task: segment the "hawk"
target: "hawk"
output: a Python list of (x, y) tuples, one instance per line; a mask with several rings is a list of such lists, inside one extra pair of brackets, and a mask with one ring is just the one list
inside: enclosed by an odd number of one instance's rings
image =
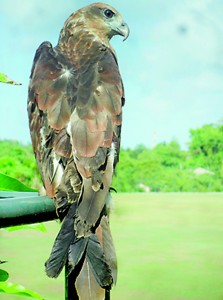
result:
[(74, 277), (76, 293), (82, 299), (104, 299), (105, 294), (116, 280), (116, 257), (108, 220), (111, 183), (114, 170), (118, 161), (120, 146), (120, 139), (122, 119), (122, 107), (125, 101), (124, 90), (115, 52), (110, 43), (110, 39), (115, 35), (121, 35), (126, 39), (129, 34), (129, 29), (119, 12), (112, 7), (101, 3), (94, 3), (79, 10), (71, 15), (66, 21), (60, 33), (58, 44), (54, 48), (50, 42), (43, 42), (39, 47), (36, 52), (31, 72), (28, 99), (28, 114), (32, 143), (38, 167), (45, 190), (46, 195), (54, 199), (56, 210), (61, 223), (61, 228), (54, 243), (50, 256), (45, 265), (47, 276), (56, 278), (66, 263), (68, 273)]

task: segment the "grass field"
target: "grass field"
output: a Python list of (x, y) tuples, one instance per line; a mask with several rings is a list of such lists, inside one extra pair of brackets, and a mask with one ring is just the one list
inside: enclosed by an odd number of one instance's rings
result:
[[(118, 300), (202, 300), (218, 300), (223, 299), (223, 194), (160, 194), (114, 194), (114, 209), (111, 219), (111, 225), (117, 251), (119, 268), (117, 285), (113, 290), (111, 300)], [(48, 233), (28, 230), (13, 232), (0, 231), (0, 258), (9, 262), (3, 266), (11, 273), (9, 281), (22, 284), (26, 287), (39, 293), (47, 300), (63, 300), (63, 275), (56, 280), (47, 278), (44, 273), (44, 262), (48, 256), (55, 236), (60, 226), (55, 221), (46, 223)], [(0, 299), (5, 300), (27, 299), (25, 297), (0, 294)]]

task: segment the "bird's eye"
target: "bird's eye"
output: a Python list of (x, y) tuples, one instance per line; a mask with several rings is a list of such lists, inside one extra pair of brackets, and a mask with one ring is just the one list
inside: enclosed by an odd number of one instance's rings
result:
[(104, 15), (108, 18), (112, 18), (113, 17), (115, 13), (111, 10), (110, 9), (107, 9), (104, 11)]

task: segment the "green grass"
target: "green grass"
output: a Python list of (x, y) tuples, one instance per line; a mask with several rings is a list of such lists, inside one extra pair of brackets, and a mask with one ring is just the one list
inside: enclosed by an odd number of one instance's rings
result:
[[(112, 293), (112, 300), (205, 300), (218, 300), (223, 299), (223, 194), (114, 194), (114, 209), (111, 219), (111, 226), (117, 250), (119, 270), (118, 275), (118, 282)], [(10, 281), (22, 284), (27, 288), (31, 289), (44, 296), (45, 300), (58, 300), (63, 299), (63, 274), (56, 280), (47, 278), (44, 273), (44, 262), (48, 256), (55, 236), (60, 226), (54, 222), (47, 222), (48, 233), (28, 230), (12, 232), (0, 231), (0, 259), (9, 261), (1, 267), (7, 269), (10, 274)], [(10, 295), (8, 296), (1, 294), (0, 299), (4, 300), (8, 299), (13, 300), (26, 299), (25, 297)]]

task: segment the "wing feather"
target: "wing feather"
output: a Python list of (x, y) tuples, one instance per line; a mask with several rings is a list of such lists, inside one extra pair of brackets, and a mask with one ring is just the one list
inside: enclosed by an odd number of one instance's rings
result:
[[(67, 53), (58, 46), (54, 48), (48, 41), (41, 44), (36, 53), (31, 73), (29, 89), (28, 110), (32, 142), (36, 158), (47, 195), (54, 198), (57, 212), (63, 223), (52, 250), (51, 255), (46, 265), (48, 275), (54, 277), (58, 276), (67, 258), (72, 271), (87, 252), (88, 262), (99, 284), (104, 287), (110, 285), (116, 276), (116, 266), (114, 249), (108, 228), (108, 224), (103, 221), (100, 226), (105, 230), (104, 238), (109, 240), (104, 245), (104, 254), (98, 241), (92, 237), (96, 227), (100, 222), (111, 183), (113, 170), (118, 160), (120, 145), (120, 137), (122, 117), (122, 106), (124, 102), (124, 92), (121, 78), (115, 56), (111, 50), (89, 36), (90, 41), (78, 38), (72, 49), (76, 49), (78, 43), (83, 53), (74, 52), (72, 57), (71, 52)], [(108, 256), (111, 250), (112, 258), (110, 263)], [(88, 243), (83, 239), (90, 238)], [(114, 148), (116, 155), (110, 150)]]

